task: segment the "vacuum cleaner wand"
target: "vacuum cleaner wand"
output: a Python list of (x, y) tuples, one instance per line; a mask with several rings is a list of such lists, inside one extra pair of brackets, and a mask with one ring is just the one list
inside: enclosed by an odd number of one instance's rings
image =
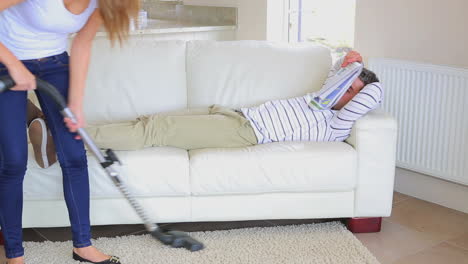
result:
[[(88, 147), (88, 149), (92, 152), (108, 175), (142, 220), (147, 230), (152, 236), (160, 241), (164, 244), (177, 248), (185, 248), (191, 251), (197, 251), (203, 249), (204, 245), (186, 234), (187, 233), (176, 231), (167, 231), (162, 229), (156, 224), (150, 221), (150, 219), (141, 205), (134, 197), (120, 178), (118, 172), (113, 168), (116, 163), (121, 164), (113, 150), (108, 149), (105, 156), (96, 145), (88, 134), (83, 128), (79, 128), (77, 132)], [(76, 122), (75, 116), (67, 106), (66, 102), (62, 95), (50, 84), (37, 78), (37, 89), (41, 92), (46, 94), (52, 98), (58, 105), (63, 116), (69, 118), (74, 122)], [(15, 83), (10, 76), (0, 76), (0, 94), (5, 91), (14, 87)]]

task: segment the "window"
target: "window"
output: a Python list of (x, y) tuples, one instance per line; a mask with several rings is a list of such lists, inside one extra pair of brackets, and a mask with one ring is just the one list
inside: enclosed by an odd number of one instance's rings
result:
[(324, 45), (330, 48), (335, 58), (340, 56), (351, 50), (354, 44), (355, 9), (356, 0), (287, 0), (289, 3), (289, 14), (288, 40), (291, 42), (298, 42), (307, 41)]

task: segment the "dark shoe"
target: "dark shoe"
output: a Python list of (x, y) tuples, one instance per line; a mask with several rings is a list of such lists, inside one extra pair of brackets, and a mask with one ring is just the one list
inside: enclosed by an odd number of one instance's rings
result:
[(119, 259), (118, 257), (113, 256), (109, 259), (104, 261), (98, 262), (93, 262), (88, 260), (81, 257), (73, 251), (73, 259), (82, 262), (92, 263), (97, 264), (122, 264)]
[(42, 168), (47, 168), (56, 162), (57, 160), (54, 143), (51, 135), (47, 128), (46, 124), (44, 120), (40, 118), (36, 118), (30, 123), (28, 131), (29, 135), (30, 141), (33, 147), (35, 159), (38, 165)]

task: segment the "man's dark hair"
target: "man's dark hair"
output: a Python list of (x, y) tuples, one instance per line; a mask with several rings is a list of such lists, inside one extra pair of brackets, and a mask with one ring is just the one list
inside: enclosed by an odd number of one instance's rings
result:
[(362, 82), (366, 85), (371, 84), (369, 83), (379, 82), (379, 80), (374, 72), (371, 71), (364, 67), (359, 77)]

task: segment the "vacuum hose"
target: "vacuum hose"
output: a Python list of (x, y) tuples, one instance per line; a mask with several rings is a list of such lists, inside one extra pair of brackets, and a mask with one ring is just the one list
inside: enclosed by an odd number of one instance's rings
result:
[[(49, 83), (39, 79), (37, 79), (37, 89), (43, 93), (44, 93), (51, 97), (57, 104), (60, 108), (61, 111), (67, 107), (66, 101), (65, 100), (61, 94), (50, 84)], [(0, 76), (0, 93), (12, 88), (15, 86), (15, 83), (11, 77), (7, 76)]]

